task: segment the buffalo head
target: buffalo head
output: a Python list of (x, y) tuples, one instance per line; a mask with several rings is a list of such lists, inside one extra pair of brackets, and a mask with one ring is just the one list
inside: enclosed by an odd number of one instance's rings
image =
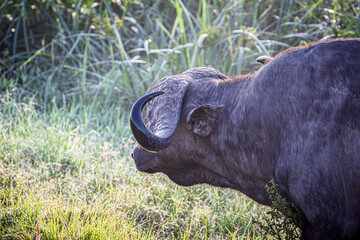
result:
[[(138, 170), (150, 173), (161, 172), (165, 173), (170, 179), (179, 184), (187, 186), (199, 183), (210, 183), (217, 186), (234, 187), (232, 183), (221, 175), (221, 171), (214, 171), (212, 167), (207, 167), (211, 162), (215, 161), (216, 155), (213, 151), (212, 143), (211, 139), (217, 124), (218, 120), (221, 116), (223, 105), (214, 105), (208, 102), (207, 96), (200, 92), (212, 91), (204, 83), (215, 80), (226, 80), (228, 78), (217, 71), (209, 68), (195, 68), (187, 71), (179, 75), (166, 77), (159, 81), (153, 88), (151, 93), (144, 96), (135, 103), (131, 111), (130, 121), (133, 134), (137, 142), (133, 152), (133, 156)], [(147, 116), (148, 124), (145, 123), (142, 117), (142, 110), (147, 103)], [(207, 89), (197, 88), (202, 85)]]

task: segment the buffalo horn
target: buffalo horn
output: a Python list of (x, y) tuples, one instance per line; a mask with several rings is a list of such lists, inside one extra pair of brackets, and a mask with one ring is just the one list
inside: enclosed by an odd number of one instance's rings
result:
[(145, 125), (142, 115), (142, 110), (148, 101), (149, 101), (155, 97), (164, 93), (163, 91), (158, 91), (146, 95), (137, 100), (134, 104), (131, 110), (130, 117), (130, 124), (132, 132), (137, 142), (145, 149), (149, 151), (154, 152), (161, 150), (165, 148), (170, 144), (172, 136), (164, 137), (157, 136), (150, 131)]

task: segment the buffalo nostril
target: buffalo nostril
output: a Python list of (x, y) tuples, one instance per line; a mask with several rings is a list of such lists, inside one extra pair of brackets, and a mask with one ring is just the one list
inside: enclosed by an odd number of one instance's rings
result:
[(131, 156), (134, 160), (134, 153), (132, 151)]

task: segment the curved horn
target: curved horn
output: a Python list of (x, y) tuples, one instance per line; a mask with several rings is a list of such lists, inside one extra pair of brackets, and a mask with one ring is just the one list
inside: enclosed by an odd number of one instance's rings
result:
[[(135, 102), (131, 111), (130, 122), (132, 131), (135, 138), (142, 148), (143, 147), (146, 151), (155, 152), (165, 149), (171, 142), (178, 126), (180, 118), (183, 100), (192, 79), (188, 74), (182, 74), (178, 75), (165, 77), (153, 86), (153, 92), (144, 96)], [(142, 117), (141, 111), (148, 101), (149, 105), (147, 111), (147, 116), (149, 119), (149, 128), (146, 127)], [(150, 100), (164, 93), (167, 92), (164, 95), (151, 101)]]
[(145, 125), (142, 115), (142, 111), (147, 102), (155, 97), (164, 93), (163, 91), (157, 91), (159, 92), (154, 92), (146, 95), (137, 100), (134, 104), (131, 110), (130, 117), (130, 124), (132, 132), (137, 142), (145, 149), (149, 151), (157, 151), (163, 149), (170, 144), (169, 138), (162, 138), (157, 136), (150, 132), (150, 131)]

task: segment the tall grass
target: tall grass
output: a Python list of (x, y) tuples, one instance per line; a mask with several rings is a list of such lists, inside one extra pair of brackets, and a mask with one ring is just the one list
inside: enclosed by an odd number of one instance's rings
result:
[(71, 0), (58, 3), (54, 1), (6, 0), (0, 6), (1, 46), (1, 79), (14, 80), (30, 95), (35, 94), (41, 106), (44, 110), (54, 102), (59, 106), (66, 104), (67, 108), (75, 101), (88, 106), (96, 112), (120, 106), (126, 114), (132, 102), (146, 91), (158, 80), (165, 75), (179, 73), (191, 67), (210, 65), (229, 75), (235, 75), (255, 70), (258, 66), (255, 60), (258, 55), (274, 55), (284, 48), (325, 38), (343, 36), (359, 36), (359, 6), (357, 1), (299, 1), (277, 0), (255, 1), (235, 0), (226, 2), (222, 1), (183, 1), (179, 0), (165, 1), (77, 1)]

